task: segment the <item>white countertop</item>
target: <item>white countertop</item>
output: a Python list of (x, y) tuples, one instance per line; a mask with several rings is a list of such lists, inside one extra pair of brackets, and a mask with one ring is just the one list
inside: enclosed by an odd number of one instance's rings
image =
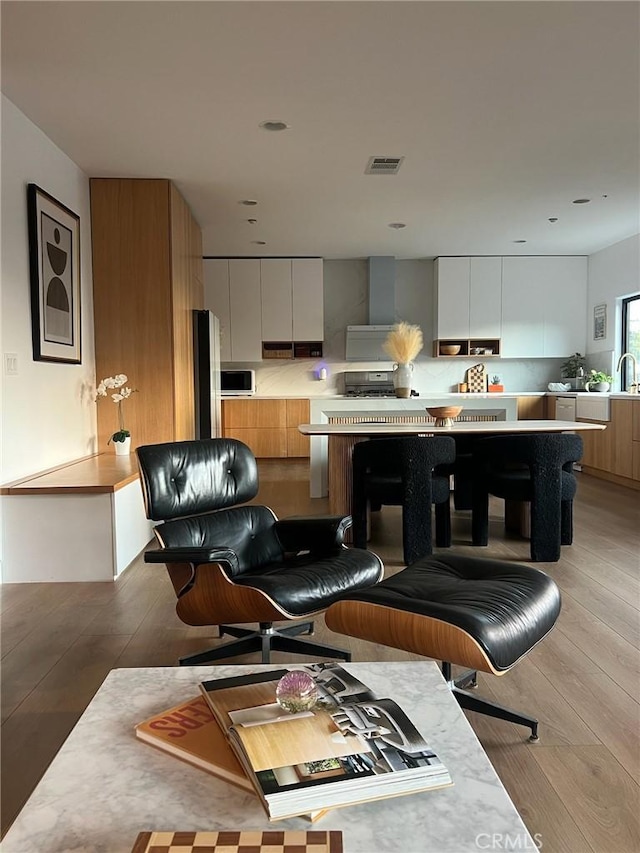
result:
[(603, 398), (636, 401), (640, 400), (640, 394), (631, 394), (627, 392), (596, 392), (574, 391), (562, 391), (554, 392), (548, 391), (545, 395), (552, 397), (579, 398), (577, 397)]
[[(434, 392), (422, 393), (418, 396), (409, 398), (414, 401), (447, 398), (459, 400), (474, 399), (495, 399), (504, 398), (511, 399), (521, 397), (542, 397), (551, 392), (543, 391), (505, 392), (489, 393)], [(370, 401), (374, 399), (381, 400), (406, 399), (407, 398), (381, 397), (353, 397), (342, 394), (315, 394), (311, 393), (305, 394), (300, 393), (294, 394), (278, 394), (262, 395), (257, 393), (253, 395), (244, 395), (222, 396), (223, 401), (236, 399), (247, 400), (251, 399), (260, 400), (287, 399), (335, 400)]]
[(519, 421), (479, 421), (457, 422), (445, 427), (437, 427), (432, 424), (418, 423), (358, 423), (354, 424), (326, 423), (300, 424), (298, 428), (302, 434), (313, 436), (364, 436), (387, 435), (415, 435), (424, 433), (452, 435), (457, 433), (462, 434), (506, 434), (552, 432), (564, 432), (601, 430), (605, 428), (604, 424), (585, 422), (554, 420), (521, 420)]

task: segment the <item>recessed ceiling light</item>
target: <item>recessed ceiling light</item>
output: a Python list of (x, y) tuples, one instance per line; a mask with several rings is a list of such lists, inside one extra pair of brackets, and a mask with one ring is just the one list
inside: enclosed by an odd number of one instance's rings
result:
[(551, 223), (554, 223), (558, 221), (558, 217), (550, 217), (548, 221)]
[(406, 224), (401, 222), (393, 222), (391, 223), (387, 226), (393, 229), (402, 229), (406, 227)]
[(574, 204), (583, 204), (590, 203), (591, 199), (585, 198), (579, 198), (581, 199), (577, 199), (572, 202)]
[(259, 124), (259, 128), (269, 131), (276, 132), (285, 130), (291, 127), (287, 123), (281, 120), (265, 120)]
[(255, 240), (250, 242), (254, 243), (252, 244), (259, 245), (266, 245), (266, 241), (259, 240)]
[(247, 199), (243, 199), (245, 200), (240, 200), (239, 203), (246, 206), (255, 206), (259, 203), (258, 202), (257, 200)]
[(254, 218), (250, 218), (245, 221), (250, 224), (256, 224), (258, 220)]
[(517, 239), (512, 242), (522, 244), (527, 242), (527, 240), (523, 239)]

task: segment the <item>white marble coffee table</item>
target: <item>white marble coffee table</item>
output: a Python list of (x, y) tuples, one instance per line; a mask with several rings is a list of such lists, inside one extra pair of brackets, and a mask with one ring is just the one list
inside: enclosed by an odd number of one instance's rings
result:
[(461, 853), (491, 848), (495, 838), (509, 839), (510, 849), (535, 850), (534, 843), (473, 732), (433, 661), (388, 663), (352, 663), (344, 665), (380, 696), (393, 697), (405, 710), (448, 767), (455, 784), (449, 788), (335, 810), (313, 825), (300, 818), (269, 824), (257, 798), (134, 738), (134, 724), (197, 693), (200, 680), (278, 667), (276, 665), (125, 669), (112, 670), (3, 840), (2, 853), (130, 853), (138, 832), (146, 830), (299, 829), (339, 829), (343, 831), (345, 853), (388, 851), (407, 853)]

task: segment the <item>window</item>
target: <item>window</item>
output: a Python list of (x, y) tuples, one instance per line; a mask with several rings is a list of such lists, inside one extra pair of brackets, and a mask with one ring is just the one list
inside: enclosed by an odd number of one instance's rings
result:
[[(622, 300), (622, 353), (633, 353), (640, 367), (640, 294), (636, 294)], [(633, 381), (633, 364), (631, 359), (625, 359), (623, 366), (621, 380), (621, 387), (623, 391), (629, 390), (630, 386)]]

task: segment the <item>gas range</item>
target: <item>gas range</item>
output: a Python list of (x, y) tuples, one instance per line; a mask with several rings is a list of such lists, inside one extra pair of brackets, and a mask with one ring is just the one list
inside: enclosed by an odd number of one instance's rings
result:
[(344, 381), (344, 397), (359, 398), (384, 398), (395, 397), (395, 390), (393, 386), (393, 370), (348, 370), (343, 373)]
[(344, 381), (344, 396), (351, 398), (390, 398), (395, 396), (392, 374), (392, 371), (347, 371), (343, 373)]
[(395, 393), (393, 389), (387, 391), (383, 390), (374, 390), (368, 389), (358, 390), (353, 389), (346, 391), (344, 396), (350, 398), (390, 398), (395, 397)]

